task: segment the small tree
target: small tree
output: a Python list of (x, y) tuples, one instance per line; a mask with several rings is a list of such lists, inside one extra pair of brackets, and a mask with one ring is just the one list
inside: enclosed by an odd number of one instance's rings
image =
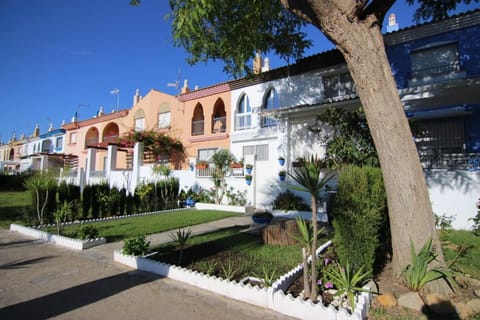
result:
[[(303, 192), (308, 192), (311, 196), (312, 215), (311, 219), (313, 227), (312, 230), (313, 235), (318, 235), (317, 216), (317, 202), (320, 192), (331, 179), (334, 175), (334, 171), (326, 170), (324, 162), (315, 155), (308, 156), (308, 154), (301, 163), (300, 167), (296, 167), (293, 173), (289, 173), (289, 176), (293, 178), (299, 185), (290, 187)], [(316, 259), (315, 255), (317, 247), (317, 237), (314, 236), (311, 243), (311, 247), (310, 251), (311, 255), (311, 288), (310, 299), (316, 300), (317, 296), (317, 276), (315, 264)]]
[(57, 229), (57, 234), (59, 234), (60, 235), (67, 220), (71, 220), (73, 211), (73, 209), (75, 205), (74, 201), (68, 201), (64, 200), (64, 201), (58, 204), (56, 209), (53, 213)]
[(47, 205), (49, 201), (49, 197), (55, 197), (55, 193), (51, 194), (50, 195), (52, 187), (56, 186), (56, 180), (52, 176), (47, 173), (39, 173), (33, 175), (26, 180), (24, 184), (25, 188), (33, 193), (34, 197), (34, 203), (36, 211), (39, 224), (44, 224), (45, 212)]
[(235, 157), (231, 153), (229, 150), (224, 149), (220, 149), (214, 153), (212, 157), (212, 161), (215, 166), (215, 169), (212, 175), (215, 191), (215, 203), (220, 204), (226, 191), (227, 185), (225, 181), (225, 177), (227, 173), (230, 168), (230, 164), (235, 161)]

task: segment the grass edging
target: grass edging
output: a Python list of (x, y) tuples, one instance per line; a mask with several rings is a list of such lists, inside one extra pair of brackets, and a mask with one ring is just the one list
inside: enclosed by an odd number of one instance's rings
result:
[(61, 235), (57, 235), (35, 229), (16, 224), (10, 224), (10, 230), (15, 231), (34, 238), (39, 239), (65, 247), (76, 250), (82, 250), (86, 249), (106, 243), (106, 238), (100, 238), (84, 240), (70, 238)]
[[(343, 319), (360, 320), (366, 318), (371, 298), (371, 294), (361, 293), (358, 297), (355, 312), (350, 314), (344, 309), (337, 310), (332, 306), (326, 307), (319, 303), (314, 303), (309, 300), (303, 300), (303, 297), (294, 297), (290, 294), (286, 295), (284, 292), (304, 268), (301, 264), (284, 275), (281, 276), (271, 287), (265, 288), (261, 288), (257, 286), (246, 285), (235, 281), (231, 281), (201, 273), (177, 266), (155, 261), (144, 257), (138, 256), (125, 255), (119, 250), (115, 250), (113, 254), (115, 261), (135, 269), (150, 272), (162, 276), (231, 298), (264, 308), (267, 308), (286, 315), (303, 319), (317, 319), (334, 320)], [(322, 252), (333, 242), (329, 241), (317, 249), (317, 256)]]

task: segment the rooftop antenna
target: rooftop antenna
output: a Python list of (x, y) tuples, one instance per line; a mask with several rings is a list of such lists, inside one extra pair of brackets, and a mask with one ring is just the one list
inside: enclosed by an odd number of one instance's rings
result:
[(178, 67), (177, 78), (174, 82), (169, 82), (167, 83), (167, 87), (172, 87), (176, 89), (177, 91), (177, 95), (180, 90), (181, 71)]
[(116, 88), (115, 88), (110, 91), (110, 94), (115, 95), (116, 95), (116, 106), (115, 111), (118, 111), (119, 103), (119, 96), (120, 90)]

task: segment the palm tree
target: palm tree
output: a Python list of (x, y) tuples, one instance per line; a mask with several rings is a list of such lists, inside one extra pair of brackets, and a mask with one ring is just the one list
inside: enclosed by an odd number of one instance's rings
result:
[(235, 159), (232, 153), (228, 150), (224, 149), (220, 149), (213, 154), (211, 159), (215, 167), (215, 170), (212, 175), (213, 180), (215, 188), (215, 203), (220, 204), (223, 198), (226, 188), (225, 177), (227, 173), (230, 169), (230, 165)]
[[(323, 161), (316, 156), (318, 155), (306, 155), (300, 166), (295, 168), (293, 172), (288, 174), (299, 185), (293, 186), (290, 188), (300, 191), (310, 193), (311, 197), (312, 218), (311, 219), (313, 227), (313, 235), (318, 235), (317, 216), (317, 202), (320, 192), (329, 181), (331, 180), (335, 173), (329, 170), (325, 171), (326, 167)], [(315, 255), (317, 247), (317, 237), (314, 236), (311, 243), (311, 286), (310, 299), (314, 301), (317, 299), (317, 277), (315, 263), (316, 259)]]

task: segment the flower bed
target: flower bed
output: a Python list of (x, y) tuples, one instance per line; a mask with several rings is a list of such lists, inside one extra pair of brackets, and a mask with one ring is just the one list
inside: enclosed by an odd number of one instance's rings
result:
[[(329, 320), (352, 319), (358, 320), (366, 318), (371, 295), (366, 293), (359, 294), (355, 311), (352, 315), (346, 310), (342, 308), (338, 310), (332, 306), (326, 307), (320, 303), (314, 303), (310, 300), (303, 300), (303, 297), (294, 297), (290, 294), (286, 295), (284, 292), (302, 271), (303, 267), (300, 265), (278, 279), (271, 287), (263, 288), (233, 281), (226, 280), (194, 271), (185, 268), (154, 261), (143, 257), (139, 257), (124, 255), (118, 250), (114, 252), (114, 260), (135, 269), (154, 273), (163, 276), (219, 294), (238, 300), (265, 308), (268, 308), (286, 315), (303, 319), (322, 319)], [(324, 251), (331, 244), (330, 240), (317, 250), (317, 255)]]
[(28, 236), (46, 241), (52, 243), (65, 247), (76, 250), (82, 250), (86, 249), (106, 243), (106, 238), (100, 238), (84, 240), (76, 239), (69, 238), (64, 236), (51, 234), (46, 232), (23, 226), (16, 224), (10, 224), (10, 230), (18, 232)]

